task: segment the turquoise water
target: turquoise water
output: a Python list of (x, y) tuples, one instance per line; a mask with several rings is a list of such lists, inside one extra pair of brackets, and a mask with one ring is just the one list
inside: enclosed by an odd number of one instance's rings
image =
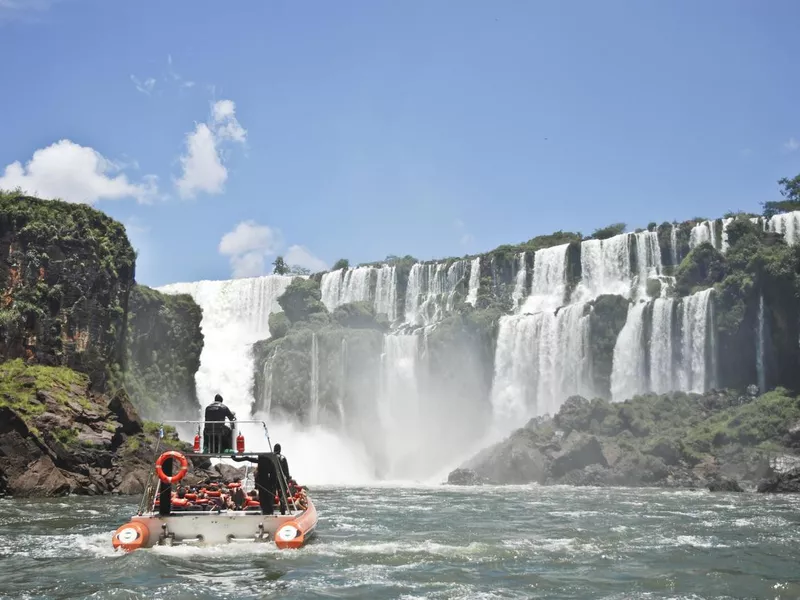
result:
[(0, 598), (210, 599), (215, 598), (615, 598), (800, 598), (800, 498), (679, 491), (554, 487), (466, 488), (444, 487), (331, 487), (311, 489), (321, 517), (315, 542), (300, 551), (280, 551), (270, 545), (205, 548), (159, 548), (120, 555), (111, 549), (110, 536), (134, 509), (136, 498), (78, 498), (30, 501), (0, 500)]

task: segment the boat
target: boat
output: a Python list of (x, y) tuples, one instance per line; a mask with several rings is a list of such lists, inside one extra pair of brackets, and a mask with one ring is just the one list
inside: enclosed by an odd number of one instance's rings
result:
[[(306, 488), (287, 478), (269, 439), (266, 423), (262, 421), (234, 421), (230, 439), (236, 438), (236, 449), (230, 448), (231, 444), (212, 440), (212, 448), (201, 447), (203, 421), (164, 421), (159, 428), (159, 444), (156, 450), (158, 457), (147, 481), (137, 513), (115, 531), (112, 537), (112, 547), (126, 552), (156, 546), (273, 543), (280, 549), (295, 549), (304, 546), (314, 535), (317, 523), (317, 512)], [(203, 487), (193, 486), (188, 494), (183, 486), (177, 493), (173, 489), (189, 472), (192, 458), (228, 460), (246, 463), (245, 475), (239, 482), (205, 483)], [(198, 425), (191, 453), (168, 449), (158, 455), (164, 435), (164, 424)], [(245, 452), (244, 435), (237, 433), (238, 426), (247, 423), (262, 425), (269, 452)], [(253, 462), (259, 469), (272, 470), (277, 476), (278, 494), (265, 493), (257, 488), (250, 466)], [(227, 501), (225, 492), (238, 499), (237, 503)], [(173, 474), (174, 461), (178, 462), (178, 470)], [(285, 514), (281, 514), (280, 506), (285, 507)]]

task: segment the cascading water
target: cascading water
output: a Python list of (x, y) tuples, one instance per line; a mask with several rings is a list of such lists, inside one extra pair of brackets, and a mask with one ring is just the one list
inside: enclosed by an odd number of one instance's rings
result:
[(319, 423), (319, 350), (317, 337), (317, 333), (312, 333), (311, 344), (311, 362), (310, 385), (310, 411), (309, 418), (310, 424), (315, 425)]
[(341, 344), (341, 363), (340, 386), (339, 393), (337, 397), (337, 407), (339, 411), (340, 427), (344, 431), (346, 424), (345, 407), (347, 391), (347, 374), (348, 352), (347, 339), (343, 337)]
[(670, 232), (670, 251), (672, 263), (673, 266), (677, 266), (679, 264), (678, 253), (677, 235), (678, 227), (674, 224), (672, 224)]
[(637, 252), (637, 275), (633, 295), (635, 299), (647, 297), (647, 279), (658, 279), (662, 273), (661, 255), (657, 232), (644, 231), (634, 234)]
[(292, 280), (291, 276), (269, 276), (221, 281), (206, 281), (172, 284), (159, 288), (161, 292), (169, 294), (190, 294), (203, 311), (201, 326), (204, 337), (204, 344), (200, 359), (200, 366), (195, 378), (200, 404), (204, 405), (213, 400), (215, 394), (220, 393), (229, 407), (242, 419), (250, 414), (253, 402), (252, 387), (254, 375), (254, 365), (251, 349), (253, 343), (270, 337), (268, 321), (270, 313), (280, 311), (277, 300)]
[(729, 246), (727, 229), (730, 224), (734, 221), (733, 217), (722, 219), (722, 225), (721, 246), (720, 251), (723, 253), (727, 252)]
[(615, 294), (627, 297), (631, 296), (631, 271), (629, 241), (629, 234), (622, 234), (603, 240), (586, 240), (581, 243), (581, 258), (582, 278), (573, 295), (573, 301), (580, 301), (584, 302), (603, 294)]
[[(626, 323), (615, 344), (612, 375), (612, 398), (616, 401), (625, 400), (633, 395), (648, 392), (663, 393), (674, 390), (691, 391), (701, 393), (713, 386), (715, 378), (715, 341), (711, 297), (712, 290), (708, 289), (682, 299), (658, 298), (647, 304), (635, 304), (630, 307)], [(648, 345), (646, 349), (642, 337), (648, 317), (650, 321)], [(647, 360), (646, 350), (649, 351), (649, 366)], [(673, 315), (677, 310), (677, 323)], [(646, 306), (653, 306), (649, 312)]]
[(775, 215), (769, 219), (768, 227), (769, 231), (781, 234), (789, 245), (794, 244), (800, 241), (800, 211), (796, 211)]
[(517, 265), (517, 271), (515, 275), (515, 285), (512, 294), (513, 307), (515, 311), (519, 309), (520, 303), (524, 296), (527, 281), (526, 258), (525, 251), (518, 254)]
[(766, 380), (764, 358), (765, 344), (764, 346), (765, 328), (764, 299), (762, 292), (759, 296), (759, 306), (755, 337), (756, 347), (756, 368), (759, 391), (762, 394), (766, 392)]
[(393, 323), (397, 317), (397, 282), (396, 267), (387, 265), (383, 265), (377, 272), (377, 276), (374, 307), (376, 314), (386, 314), (390, 323)]
[(468, 294), (466, 300), (466, 302), (474, 306), (477, 300), (480, 284), (480, 257), (478, 256), (471, 261), (470, 268), (470, 272), (468, 288)]
[[(453, 309), (456, 289), (458, 285), (465, 277), (467, 268), (467, 262), (463, 260), (453, 262), (448, 268), (447, 263), (439, 263), (427, 264), (417, 263), (413, 265), (410, 272), (407, 286), (405, 319), (406, 323), (418, 326), (422, 325), (427, 326), (441, 320), (445, 313)], [(477, 298), (477, 286), (475, 292)]]
[(629, 306), (626, 322), (619, 334), (614, 350), (611, 383), (612, 398), (619, 400), (630, 398), (644, 391), (646, 378), (643, 341), (645, 303), (634, 303)]

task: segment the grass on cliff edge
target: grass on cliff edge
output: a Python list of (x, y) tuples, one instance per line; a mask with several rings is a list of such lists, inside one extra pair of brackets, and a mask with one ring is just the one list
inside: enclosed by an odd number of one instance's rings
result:
[(87, 389), (89, 381), (87, 376), (65, 367), (53, 367), (38, 365), (28, 365), (21, 359), (14, 359), (0, 364), (0, 406), (5, 406), (16, 410), (24, 417), (34, 417), (45, 412), (45, 405), (36, 399), (36, 391), (46, 391), (60, 403), (65, 404), (71, 400), (75, 401), (84, 408), (89, 409), (91, 405), (84, 395), (74, 392), (73, 386), (83, 390)]

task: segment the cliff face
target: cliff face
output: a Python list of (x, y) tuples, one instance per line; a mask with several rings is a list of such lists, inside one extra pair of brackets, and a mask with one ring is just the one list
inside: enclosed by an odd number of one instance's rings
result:
[(124, 355), (128, 294), (133, 283), (135, 255), (121, 224), (87, 206), (48, 201), (17, 195), (0, 194), (0, 356), (7, 358), (22, 358), (46, 365), (63, 366), (88, 374), (93, 388), (104, 390), (110, 373), (117, 371)]
[[(158, 444), (157, 427), (141, 421), (122, 390), (112, 397), (91, 390), (88, 376), (66, 368), (24, 364), (20, 358), (0, 364), (0, 495), (27, 496), (60, 496), (72, 493), (90, 495), (109, 493), (133, 494), (142, 492), (148, 477), (152, 475), (157, 445), (161, 451), (168, 448), (187, 449), (173, 436), (168, 436)], [(207, 463), (200, 461), (195, 467), (208, 467)]]
[(200, 407), (196, 393), (195, 376), (200, 364), (200, 354), (204, 344), (200, 326), (202, 311), (189, 295), (167, 295), (142, 285), (133, 285), (129, 299), (127, 349), (124, 370), (124, 383), (132, 401), (145, 419), (187, 419), (199, 413)]

